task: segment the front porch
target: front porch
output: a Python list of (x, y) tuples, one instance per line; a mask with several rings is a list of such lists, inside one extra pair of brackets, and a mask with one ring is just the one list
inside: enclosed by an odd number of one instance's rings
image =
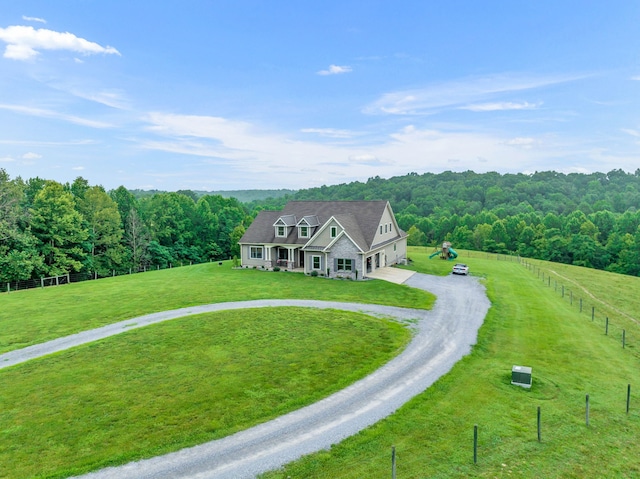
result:
[(291, 247), (276, 246), (268, 249), (268, 252), (272, 268), (277, 267), (291, 271), (299, 270), (304, 272), (304, 253), (299, 246)]

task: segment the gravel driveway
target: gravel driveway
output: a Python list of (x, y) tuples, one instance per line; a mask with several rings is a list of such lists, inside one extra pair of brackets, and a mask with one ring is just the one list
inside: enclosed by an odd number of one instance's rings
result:
[(410, 399), (423, 391), (451, 369), (454, 364), (471, 350), (471, 345), (475, 344), (478, 331), (490, 306), (485, 290), (477, 278), (452, 276), (441, 277), (414, 273), (404, 284), (431, 292), (438, 297), (432, 311), (363, 304), (296, 300), (266, 300), (206, 305), (144, 316), (24, 349), (0, 355), (0, 368), (59, 350), (112, 335), (137, 327), (182, 316), (229, 309), (277, 306), (298, 306), (339, 309), (395, 318), (415, 324), (416, 334), (403, 352), (380, 369), (352, 385), (316, 403), (273, 420), (225, 438), (150, 459), (104, 469), (80, 477), (114, 479), (189, 478), (199, 479), (252, 478), (261, 473), (275, 469), (304, 455), (328, 448), (391, 414)]

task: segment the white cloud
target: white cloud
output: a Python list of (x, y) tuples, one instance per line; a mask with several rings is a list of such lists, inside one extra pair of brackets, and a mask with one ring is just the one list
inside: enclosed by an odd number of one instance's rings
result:
[(636, 81), (640, 81), (640, 75), (635, 75), (637, 76), (634, 76), (630, 79)]
[(95, 144), (95, 140), (87, 139), (81, 140), (59, 141), (36, 141), (14, 140), (0, 140), (0, 144), (13, 145), (27, 146), (31, 147), (36, 146), (41, 147), (45, 147), (74, 146), (81, 146)]
[(78, 166), (70, 168), (75, 171), (81, 171), (85, 169), (85, 167), (83, 166)]
[(70, 93), (77, 97), (92, 101), (116, 109), (125, 110), (129, 110), (130, 108), (129, 102), (121, 90), (106, 90), (94, 92), (84, 90), (77, 88), (71, 88)]
[(31, 160), (34, 159), (39, 159), (43, 156), (32, 152), (29, 152), (23, 155), (22, 156), (23, 159)]
[(327, 70), (321, 70), (316, 73), (319, 75), (331, 75), (348, 73), (352, 71), (352, 68), (349, 66), (341, 66), (331, 64)]
[(12, 111), (19, 113), (38, 117), (58, 119), (68, 122), (84, 126), (95, 128), (111, 128), (113, 125), (99, 121), (82, 118), (77, 116), (60, 113), (56, 111), (17, 105), (0, 104), (0, 109)]
[(635, 137), (640, 137), (640, 131), (631, 129), (621, 129), (621, 131)]
[(539, 142), (533, 138), (517, 137), (510, 140), (505, 141), (504, 144), (511, 146), (518, 147), (526, 149), (530, 149), (535, 146)]
[[(432, 85), (419, 89), (401, 90), (384, 94), (377, 100), (363, 109), (363, 113), (374, 114), (393, 114), (397, 115), (418, 114), (427, 114), (441, 108), (459, 108), (465, 105), (470, 105), (490, 99), (503, 94), (545, 87), (557, 84), (576, 80), (585, 76), (554, 76), (544, 77), (508, 74), (471, 78)], [(501, 104), (497, 102), (494, 106)]]
[[(210, 181), (213, 189), (225, 185), (243, 188), (265, 188), (267, 183), (290, 188), (300, 188), (349, 182), (377, 175), (384, 177), (403, 175), (410, 171), (434, 173), (447, 170), (484, 172), (488, 171), (515, 172), (584, 168), (590, 172), (618, 168), (634, 170), (637, 159), (631, 153), (625, 157), (604, 157), (604, 152), (593, 149), (580, 138), (574, 139), (547, 134), (542, 137), (472, 130), (451, 124), (430, 128), (412, 125), (376, 136), (376, 144), (370, 144), (368, 136), (361, 136), (362, 141), (337, 142), (330, 138), (311, 136), (306, 140), (299, 140), (299, 130), (290, 134), (268, 131), (261, 125), (220, 117), (169, 114), (157, 111), (146, 118), (149, 135), (131, 138), (141, 149), (171, 153), (168, 157), (178, 158), (168, 175), (184, 178), (198, 178), (197, 182)], [(154, 159), (163, 157), (153, 153)]]
[(0, 163), (5, 163), (14, 162), (15, 160), (13, 158), (9, 157), (0, 157)]
[(316, 134), (323, 137), (338, 138), (342, 138), (346, 139), (355, 136), (355, 133), (351, 131), (342, 129), (322, 128), (306, 128), (301, 130), (301, 132), (306, 133), (311, 133)]
[(41, 23), (45, 24), (47, 23), (45, 19), (40, 18), (36, 17), (24, 16), (23, 14), (22, 18), (23, 20), (28, 21)]
[(357, 154), (349, 156), (349, 161), (355, 164), (371, 166), (380, 166), (385, 165), (390, 163), (380, 159), (376, 156), (372, 154)]
[(530, 103), (525, 101), (521, 103), (507, 102), (497, 102), (489, 103), (473, 104), (461, 107), (458, 109), (468, 110), (476, 112), (483, 112), (494, 111), (536, 109), (542, 103)]
[(298, 141), (281, 134), (266, 133), (253, 124), (216, 117), (154, 113), (148, 117), (150, 131), (159, 134), (158, 138), (137, 140), (141, 148), (201, 157), (202, 168), (209, 168), (211, 172), (224, 171), (231, 177), (242, 178), (245, 185), (261, 184), (264, 178), (276, 178), (279, 185), (306, 187), (350, 181), (376, 175), (384, 177), (404, 174), (408, 171), (443, 171), (449, 169), (483, 171), (520, 171), (557, 152), (548, 144), (543, 148), (528, 148), (538, 144), (534, 140), (506, 138), (496, 135), (464, 131), (447, 131), (432, 129), (421, 129), (410, 126), (380, 138), (378, 144), (369, 146), (337, 144), (318, 141)]
[(67, 32), (62, 33), (46, 29), (35, 29), (30, 26), (10, 26), (6, 28), (0, 28), (0, 40), (4, 41), (7, 45), (4, 54), (5, 58), (17, 60), (28, 60), (33, 58), (39, 54), (39, 50), (67, 50), (81, 53), (86, 55), (102, 53), (103, 54), (120, 54), (115, 48), (108, 46), (104, 47), (98, 44), (76, 36), (74, 34)]

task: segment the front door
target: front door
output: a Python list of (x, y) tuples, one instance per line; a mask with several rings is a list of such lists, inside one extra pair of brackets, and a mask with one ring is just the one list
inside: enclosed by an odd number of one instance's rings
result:
[(288, 267), (288, 249), (284, 248), (279, 248), (278, 251), (278, 264), (279, 266)]

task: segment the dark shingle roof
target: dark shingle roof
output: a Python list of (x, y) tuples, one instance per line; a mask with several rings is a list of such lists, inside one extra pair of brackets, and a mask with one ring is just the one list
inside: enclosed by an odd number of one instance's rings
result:
[[(370, 250), (378, 225), (387, 205), (387, 201), (292, 201), (286, 204), (282, 211), (264, 211), (260, 212), (243, 236), (239, 243), (269, 243), (292, 244), (305, 244), (309, 239), (298, 238), (297, 232), (294, 228), (287, 238), (276, 238), (273, 224), (281, 217), (288, 217), (295, 216), (296, 222), (306, 216), (317, 216), (320, 225), (324, 225), (332, 216), (336, 218), (356, 244), (364, 251)], [(399, 233), (404, 236), (404, 231)]]

